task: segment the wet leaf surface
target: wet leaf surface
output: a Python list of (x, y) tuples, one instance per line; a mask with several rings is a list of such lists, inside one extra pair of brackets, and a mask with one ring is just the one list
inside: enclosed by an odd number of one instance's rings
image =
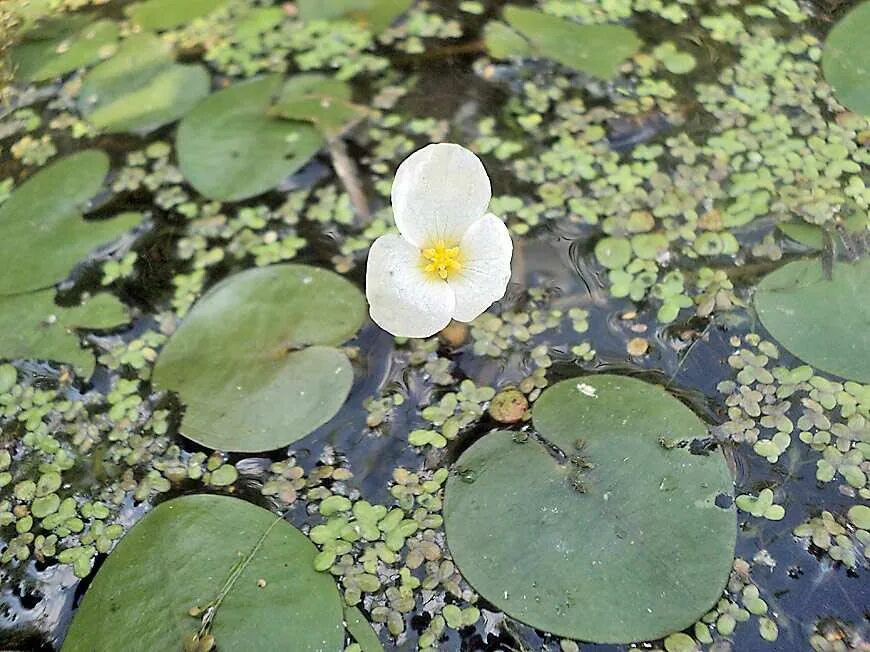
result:
[(0, 206), (0, 260), (4, 260), (4, 271), (0, 279), (0, 295), (17, 293), (44, 288), (64, 279), (74, 266), (98, 246), (111, 242), (140, 222), (142, 214), (130, 212), (106, 220), (84, 220), (81, 214), (88, 201), (100, 191), (109, 168), (109, 158), (100, 150), (85, 150), (58, 160), (41, 170), (15, 190), (7, 201)]
[(562, 451), (558, 456), (533, 437), (520, 444), (511, 432), (493, 432), (462, 453), (447, 484), (444, 514), (448, 546), (459, 569), (475, 589), (510, 616), (544, 631), (580, 640), (619, 643), (658, 638), (691, 625), (717, 601), (731, 569), (736, 534), (735, 509), (715, 506), (717, 495), (732, 495), (732, 480), (721, 452), (693, 455), (686, 444), (707, 435), (706, 426), (687, 408), (658, 386), (625, 377), (604, 375), (565, 380), (546, 390), (533, 408), (533, 425), (547, 442)]
[(376, 33), (386, 28), (412, 5), (412, 0), (298, 0), (297, 4), (299, 8), (300, 16), (306, 21), (329, 20), (350, 20), (366, 26)]
[(27, 359), (46, 360), (70, 364), (82, 378), (89, 378), (94, 370), (95, 360), (92, 352), (81, 345), (76, 329), (111, 329), (127, 323), (129, 317), (123, 304), (111, 294), (98, 294), (82, 305), (66, 308), (57, 306), (54, 301), (54, 289), (11, 296), (0, 296), (0, 359)]
[(113, 20), (99, 20), (91, 23), (87, 23), (88, 15), (82, 15), (69, 18), (52, 19), (27, 32), (25, 39), (11, 51), (11, 59), (17, 78), (22, 80), (43, 81), (62, 75), (100, 60), (108, 48), (113, 47), (118, 38), (119, 28)]
[(353, 285), (332, 272), (302, 265), (279, 265), (236, 274), (214, 288), (196, 305), (162, 351), (155, 368), (154, 381), (159, 387), (176, 391), (186, 407), (181, 427), (182, 434), (209, 447), (230, 451), (261, 451), (275, 449), (300, 439), (333, 417), (345, 400), (353, 381), (353, 371), (346, 355), (334, 347), (353, 336), (365, 319), (365, 301)]
[(126, 14), (138, 25), (147, 30), (155, 30), (160, 31), (180, 26), (205, 15), (227, 4), (227, 0), (185, 0), (181, 2), (174, 0), (147, 0), (131, 4), (126, 10)]
[(839, 262), (832, 265), (832, 278), (828, 279), (818, 258), (791, 262), (768, 274), (760, 283), (755, 294), (755, 306), (762, 323), (779, 342), (800, 359), (823, 370), (850, 380), (870, 383), (870, 305), (864, 298), (870, 285), (870, 258), (854, 263)]
[(533, 56), (544, 57), (603, 79), (609, 79), (615, 75), (618, 65), (637, 51), (642, 44), (633, 31), (625, 27), (617, 25), (582, 25), (534, 10), (512, 5), (505, 8), (503, 16), (516, 35), (511, 34), (502, 26), (489, 29), (487, 37), (488, 46), (493, 56), (502, 57), (509, 55), (522, 57)]
[(269, 117), (268, 111), (282, 84), (280, 76), (272, 75), (259, 79), (235, 84), (208, 97), (190, 112), (180, 123), (176, 137), (180, 167), (184, 175), (197, 190), (209, 198), (224, 201), (237, 201), (260, 194), (270, 189), (304, 165), (322, 147), (323, 139), (311, 125)]
[(200, 629), (200, 618), (189, 615), (189, 610), (215, 608), (211, 633), (221, 650), (248, 650), (253, 640), (264, 649), (283, 649), (291, 640), (293, 649), (308, 651), (340, 649), (344, 638), (341, 600), (332, 578), (313, 570), (314, 547), (305, 536), (280, 517), (245, 501), (217, 495), (190, 495), (160, 504), (126, 535), (101, 568), (87, 592), (64, 642), (63, 651), (129, 649), (132, 640), (140, 649), (161, 650), (181, 649), (184, 635)]
[(864, 2), (847, 13), (830, 31), (824, 45), (822, 60), (822, 66), (825, 78), (831, 85), (838, 100), (851, 110), (866, 116), (870, 116), (870, 59), (866, 37), (870, 30), (870, 2)]
[(169, 44), (150, 33), (141, 33), (126, 39), (113, 57), (92, 69), (85, 77), (79, 94), (81, 110), (87, 119), (96, 126), (111, 132), (125, 131), (148, 132), (182, 117), (210, 92), (210, 76), (202, 65), (178, 65), (174, 63)]

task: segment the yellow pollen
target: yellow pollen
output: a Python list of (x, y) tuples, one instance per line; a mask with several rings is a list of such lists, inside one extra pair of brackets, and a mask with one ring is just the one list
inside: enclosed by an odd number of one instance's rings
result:
[(459, 262), (460, 254), (460, 250), (458, 246), (452, 247), (447, 247), (443, 240), (439, 240), (433, 247), (423, 249), (423, 268), (425, 272), (439, 277), (446, 280), (450, 273), (460, 271), (463, 265)]

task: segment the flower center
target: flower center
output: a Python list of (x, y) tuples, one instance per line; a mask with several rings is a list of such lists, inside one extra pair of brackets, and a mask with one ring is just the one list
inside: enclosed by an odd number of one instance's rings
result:
[(443, 240), (439, 240), (431, 247), (423, 249), (422, 253), (423, 257), (423, 268), (425, 272), (442, 279), (446, 280), (451, 273), (460, 271), (463, 265), (459, 262), (460, 256), (460, 250), (458, 246), (450, 247), (446, 246)]

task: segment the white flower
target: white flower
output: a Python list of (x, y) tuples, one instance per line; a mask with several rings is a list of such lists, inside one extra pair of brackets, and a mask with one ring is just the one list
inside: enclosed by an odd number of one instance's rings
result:
[(395, 222), (401, 235), (389, 234), (379, 237), (370, 248), (366, 275), (366, 292), (372, 319), (386, 331), (401, 337), (427, 337), (446, 327), (452, 319), (465, 322), (471, 321), (504, 295), (511, 273), (512, 242), (508, 230), (500, 218), (485, 212), (491, 197), (490, 182), (482, 163), (475, 154), (456, 144), (430, 144), (412, 154), (398, 167), (391, 193)]

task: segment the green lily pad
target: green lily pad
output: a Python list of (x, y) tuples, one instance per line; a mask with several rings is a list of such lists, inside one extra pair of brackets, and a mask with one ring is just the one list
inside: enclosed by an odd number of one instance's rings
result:
[(369, 622), (365, 618), (358, 608), (345, 605), (344, 617), (345, 625), (348, 632), (360, 647), (361, 652), (383, 652), (384, 649), (377, 635), (373, 630)]
[(722, 453), (692, 454), (686, 444), (708, 435), (705, 425), (694, 413), (660, 387), (627, 377), (599, 375), (563, 381), (546, 390), (533, 407), (533, 424), (549, 446), (533, 438), (523, 440), (508, 432), (494, 432), (479, 440), (462, 454), (447, 484), (444, 511), (447, 542), (457, 566), (476, 591), (507, 614), (534, 627), (561, 636), (601, 643), (622, 643), (659, 638), (692, 624), (718, 600), (731, 570), (736, 533), (735, 507), (716, 507), (718, 495), (732, 495), (732, 480)]
[(377, 33), (389, 27), (399, 16), (410, 8), (413, 0), (298, 0), (299, 16), (306, 21), (348, 19), (368, 27), (372, 32)]
[(100, 150), (85, 150), (58, 160), (40, 171), (16, 188), (9, 199), (0, 206), (0, 260), (4, 261), (3, 273), (0, 277), (0, 295), (18, 293), (47, 287), (65, 278), (73, 266), (99, 245), (112, 241), (141, 221), (140, 213), (125, 213), (113, 219), (94, 221), (82, 220), (81, 211), (89, 200), (100, 191), (109, 166), (108, 157)]
[(312, 569), (316, 547), (290, 523), (264, 509), (235, 498), (215, 495), (189, 495), (162, 503), (140, 521), (126, 535), (108, 557), (88, 589), (61, 648), (65, 652), (129, 649), (132, 640), (140, 650), (181, 650), (183, 637), (199, 630), (202, 618), (189, 615), (191, 608), (205, 610), (218, 599), (210, 631), (219, 650), (234, 651), (250, 650), (254, 640), (258, 649), (286, 649), (292, 640), (292, 649), (301, 651), (338, 650), (343, 646), (342, 603), (332, 577)]
[(632, 247), (630, 242), (627, 238), (606, 236), (598, 241), (594, 249), (595, 256), (600, 264), (608, 269), (620, 269), (626, 266), (631, 258)]
[(27, 359), (50, 360), (71, 365), (79, 376), (86, 379), (93, 373), (95, 362), (93, 352), (83, 347), (74, 329), (88, 329), (103, 330), (117, 327), (129, 322), (129, 316), (123, 304), (113, 295), (103, 293), (95, 296), (80, 306), (68, 307), (57, 306), (54, 301), (54, 289), (31, 293), (0, 297), (0, 359)]
[(489, 21), (484, 28), (484, 37), (487, 50), (491, 56), (497, 59), (506, 59), (513, 56), (522, 58), (535, 56), (535, 52), (529, 42), (521, 35), (500, 21)]
[(867, 289), (870, 285), (870, 257), (855, 263), (836, 262), (832, 267), (832, 279), (826, 279), (821, 260), (810, 259), (791, 262), (770, 273), (761, 280), (755, 293), (754, 304), (763, 326), (790, 352), (805, 362), (823, 371), (852, 380), (867, 383), (870, 379), (870, 307), (866, 299)]
[(811, 249), (820, 250), (824, 247), (824, 231), (821, 226), (810, 224), (802, 220), (800, 221), (785, 222), (777, 224), (777, 228), (785, 235), (791, 239)]
[(176, 135), (179, 164), (182, 172), (194, 187), (208, 198), (220, 201), (239, 201), (265, 192), (302, 167), (323, 146), (323, 138), (313, 126), (304, 123), (278, 119), (267, 115), (270, 105), (280, 89), (282, 81), (279, 75), (272, 75), (259, 79), (235, 84), (208, 97), (183, 118)]
[(256, 39), (262, 34), (274, 29), (284, 21), (286, 14), (279, 6), (272, 7), (252, 8), (239, 14), (233, 26), (233, 35), (235, 40), (242, 43)]
[(825, 78), (831, 86), (837, 99), (845, 106), (854, 112), (870, 117), (870, 58), (867, 51), (866, 35), (870, 32), (870, 2), (864, 2), (853, 9), (835, 25), (828, 35), (825, 41), (822, 57), (822, 67)]
[(53, 78), (93, 63), (109, 55), (118, 38), (119, 29), (115, 21), (103, 20), (87, 23), (88, 16), (65, 16), (48, 21), (27, 32), (22, 42), (13, 48), (10, 55), (16, 78), (31, 81), (41, 81)]
[(190, 22), (195, 19), (206, 15), (227, 4), (227, 0), (148, 0), (135, 3), (126, 8), (125, 12), (130, 19), (144, 29), (159, 31), (176, 28)]
[(210, 92), (210, 76), (202, 65), (179, 65), (174, 63), (170, 45), (151, 33), (134, 34), (124, 41), (113, 57), (97, 66), (85, 76), (79, 96), (79, 106), (84, 116), (94, 125), (110, 132), (133, 131), (145, 133), (181, 118)]
[(353, 336), (366, 318), (365, 302), (359, 290), (345, 279), (329, 271), (303, 265), (278, 265), (239, 273), (219, 284), (197, 303), (164, 348), (157, 361), (153, 376), (156, 386), (176, 391), (186, 408), (180, 428), (182, 434), (206, 446), (222, 450), (251, 452), (271, 450), (297, 441), (333, 417), (345, 401), (353, 381), (353, 370), (345, 354), (334, 347)]
[(351, 88), (347, 83), (326, 76), (313, 73), (297, 75), (287, 80), (278, 99), (270, 111), (270, 115), (293, 120), (298, 120), (312, 123), (328, 138), (335, 137), (367, 116), (368, 112), (367, 108), (353, 103), (351, 99)]
[[(802, 220), (794, 220), (796, 221), (778, 223), (777, 228), (785, 235), (791, 239), (811, 249), (822, 250), (825, 245), (825, 237), (824, 230), (821, 226), (808, 223)], [(843, 230), (847, 237), (854, 235), (862, 234), (870, 224), (870, 215), (860, 212), (856, 212), (842, 221)], [(842, 249), (840, 236), (835, 232), (831, 234), (831, 238), (838, 251)]]
[(511, 28), (487, 26), (485, 34), (487, 46), (491, 55), (498, 58), (510, 56), (526, 57), (531, 56), (543, 57), (603, 79), (609, 79), (615, 75), (620, 64), (638, 51), (642, 43), (631, 29), (618, 25), (599, 24), (583, 25), (535, 10), (511, 5), (505, 8), (504, 17)]

